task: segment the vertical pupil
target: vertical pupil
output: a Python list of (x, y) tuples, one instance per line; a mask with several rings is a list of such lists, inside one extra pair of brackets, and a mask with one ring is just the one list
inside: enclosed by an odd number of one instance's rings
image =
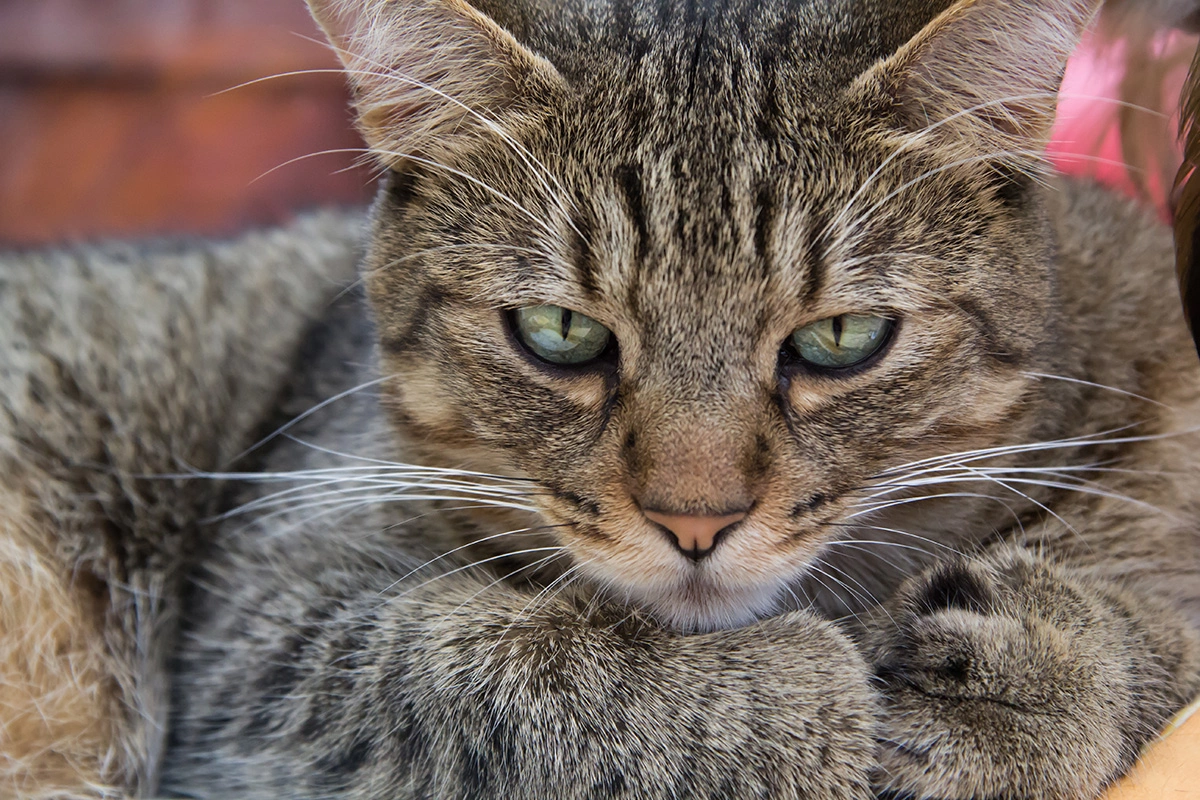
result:
[(833, 319), (831, 323), (835, 346), (840, 347), (840, 341), (843, 330), (843, 324), (842, 317), (838, 316)]
[(567, 340), (569, 331), (571, 326), (573, 312), (569, 309), (563, 309), (560, 317), (561, 337), (564, 341)]

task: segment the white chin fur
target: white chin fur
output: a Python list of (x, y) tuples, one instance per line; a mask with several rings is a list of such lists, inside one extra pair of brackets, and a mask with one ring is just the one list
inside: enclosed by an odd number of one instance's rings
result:
[(685, 631), (704, 632), (743, 627), (776, 611), (777, 597), (775, 592), (756, 592), (749, 596), (715, 598), (703, 604), (671, 596), (649, 599), (642, 603), (656, 618), (669, 627)]
[(649, 612), (665, 626), (688, 632), (705, 632), (746, 626), (776, 611), (783, 584), (767, 579), (756, 585), (731, 587), (698, 573), (692, 573), (683, 579), (676, 575), (651, 585), (632, 585), (611, 574), (596, 575), (600, 582), (623, 596), (625, 600)]

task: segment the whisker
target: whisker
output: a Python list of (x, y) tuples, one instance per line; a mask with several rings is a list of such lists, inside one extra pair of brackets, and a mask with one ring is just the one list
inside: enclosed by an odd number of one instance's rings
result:
[[(496, 120), (474, 108), (461, 100), (438, 88), (363, 55), (335, 48), (340, 55), (347, 55), (377, 68), (383, 72), (347, 68), (341, 71), (347, 75), (358, 75), (370, 77), (379, 77), (403, 83), (428, 92), (458, 107), (481, 123), (485, 128), (503, 141), (540, 183), (545, 195), (555, 201), (571, 229), (587, 243), (585, 236), (576, 226), (563, 200), (565, 196), (578, 211), (578, 207), (555, 175), (538, 159), (498, 124)], [(548, 181), (552, 181), (558, 189), (552, 188)]]
[(893, 547), (897, 549), (913, 551), (926, 556), (932, 555), (931, 551), (916, 546), (883, 540), (867, 540), (833, 540), (823, 544), (827, 546), (842, 546), (874, 557), (885, 561), (883, 554), (876, 550), (870, 549), (872, 545), (876, 546)]
[(1007, 455), (1011, 455), (1072, 447), (1098, 446), (1139, 442), (1172, 437), (1200, 431), (1200, 428), (1162, 434), (1149, 434), (1144, 436), (1101, 438), (1129, 430), (1145, 423), (1136, 422), (1103, 431), (1048, 441), (999, 446), (951, 453), (921, 459), (886, 469), (876, 474), (873, 478), (881, 478), (914, 468), (953, 462), (970, 462)]
[[(383, 69), (385, 73), (364, 72), (369, 76), (384, 77), (390, 80), (397, 80), (429, 92), (457, 106), (478, 120), (491, 132), (500, 138), (538, 179), (547, 195), (554, 199), (567, 218), (568, 223), (579, 236), (584, 237), (567, 214), (562, 198), (566, 197), (578, 211), (573, 199), (555, 175), (525, 147), (518, 142), (492, 118), (440, 89), (371, 59), (355, 54), (373, 66)], [(547, 180), (554, 182), (557, 191), (551, 188)], [(355, 71), (345, 70), (346, 74), (355, 74)]]
[(418, 156), (414, 154), (374, 147), (364, 148), (341, 148), (329, 149), (306, 154), (289, 159), (265, 171), (249, 182), (252, 184), (278, 171), (298, 162), (325, 155), (344, 154), (352, 153), (361, 155), (390, 156), (411, 161), (445, 172), (477, 186), (508, 205), (523, 215), (549, 235), (552, 240), (562, 243), (561, 234), (542, 218), (535, 215), (509, 195), (471, 174), (434, 160)]
[[(324, 491), (312, 491), (321, 489), (324, 484), (301, 486), (279, 492), (260, 499), (254, 500), (211, 519), (213, 521), (228, 519), (274, 508), (299, 511), (334, 501), (339, 498), (351, 501), (376, 499), (381, 500), (405, 499), (415, 501), (449, 500), (454, 501), (471, 501), (483, 505), (512, 506), (522, 510), (536, 510), (535, 507), (515, 502), (525, 495), (507, 493), (489, 493), (482, 491), (471, 491), (455, 487), (388, 481), (378, 481), (362, 486)], [(345, 481), (331, 481), (331, 485)]]
[[(306, 36), (300, 36), (306, 40), (321, 44), (342, 56), (350, 56), (377, 68), (381, 71), (344, 68), (338, 69), (332, 68), (295, 70), (254, 79), (220, 91), (210, 96), (215, 96), (264, 82), (294, 76), (334, 73), (343, 76), (374, 77), (397, 81), (428, 92), (458, 107), (483, 124), (485, 128), (500, 138), (535, 176), (548, 196), (553, 197), (562, 211), (566, 211), (563, 201), (564, 196), (575, 206), (574, 201), (555, 175), (525, 147), (518, 142), (492, 118), (448, 93), (391, 67), (357, 53), (351, 53), (328, 43)], [(567, 213), (568, 224), (575, 228), (574, 224)], [(547, 181), (553, 181), (557, 189), (551, 187)], [(584, 236), (576, 228), (575, 233)]]
[(565, 527), (561, 525), (542, 525), (518, 529), (490, 535), (471, 541), (442, 553), (414, 568), (381, 590), (380, 594), (389, 591), (418, 572), (438, 562), (459, 552), (481, 544), (509, 536), (540, 531), (546, 529)]
[(413, 259), (439, 252), (444, 252), (473, 249), (480, 249), (486, 252), (508, 251), (540, 257), (546, 255), (543, 251), (535, 249), (500, 243), (486, 242), (475, 243), (465, 242), (454, 244), (426, 248), (394, 259), (383, 265), (367, 270), (363, 270), (363, 274), (349, 284), (330, 301), (330, 306), (355, 289), (364, 284), (366, 273), (373, 273), (393, 268)]
[[(332, 497), (352, 497), (363, 494), (378, 493), (380, 497), (410, 496), (414, 499), (425, 499), (416, 494), (404, 496), (403, 492), (457, 492), (454, 496), (447, 494), (447, 498), (490, 502), (497, 498), (504, 500), (538, 496), (539, 493), (506, 489), (496, 487), (472, 486), (462, 482), (435, 482), (431, 479), (416, 481), (399, 481), (385, 477), (375, 478), (359, 477), (351, 478), (341, 477), (299, 485), (251, 500), (214, 518), (219, 520), (242, 516), (254, 511), (293, 504), (298, 494), (301, 500), (316, 500)], [(352, 483), (358, 485), (324, 491), (314, 491), (329, 486), (344, 486)], [(386, 489), (394, 490), (387, 493), (381, 493)]]
[[(1091, 546), (1087, 539), (1070, 523), (1053, 509), (1024, 492), (1011, 486), (1010, 483), (1022, 483), (1027, 484), (1031, 482), (1020, 479), (1003, 480), (990, 476), (981, 474), (978, 470), (968, 467), (964, 467), (968, 474), (990, 481), (1003, 488), (1018, 495), (1036, 506), (1059, 522), (1091, 551)], [(968, 482), (975, 482), (969, 476), (952, 480), (944, 480), (939, 483)]]
[[(205, 100), (263, 83), (290, 77), (324, 74), (344, 75), (344, 70), (340, 68), (309, 68), (311, 69), (293, 70), (255, 78), (211, 93), (205, 96)], [(313, 42), (318, 42), (316, 38), (301, 37)], [(321, 42), (324, 46), (326, 43)]]
[[(439, 495), (417, 495), (401, 493), (380, 494), (346, 499), (336, 499), (315, 501), (308, 503), (285, 504), (277, 510), (252, 518), (251, 523), (260, 526), (281, 517), (287, 517), (296, 513), (324, 509), (313, 516), (300, 519), (292, 526), (282, 529), (277, 535), (304, 527), (314, 521), (343, 510), (347, 515), (358, 508), (368, 508), (394, 502), (437, 501), (469, 503), (455, 508), (501, 508), (537, 514), (538, 509), (528, 506), (489, 500)], [(446, 512), (452, 509), (441, 509)]]
[(513, 617), (497, 640), (496, 645), (505, 639), (507, 635), (516, 624), (527, 617), (533, 615), (541, 606), (540, 601), (544, 596), (546, 604), (554, 598), (553, 589), (564, 581), (568, 582), (561, 587), (560, 591), (565, 590), (567, 586), (581, 571), (585, 567), (594, 561), (593, 558), (583, 562), (576, 563), (544, 587)]
[[(873, 530), (883, 533), (890, 533), (912, 539), (946, 551), (951, 555), (958, 556), (966, 555), (962, 550), (946, 542), (917, 534), (902, 529), (863, 522), (847, 523), (830, 522), (826, 525), (851, 531)], [(903, 548), (909, 548), (927, 555), (933, 556), (934, 552), (921, 547), (884, 540), (882, 543), (888, 544)], [(867, 543), (874, 543), (867, 540), (857, 539), (846, 540)], [(1021, 525), (1019, 517), (1013, 516), (1017, 525)]]
[(903, 498), (899, 498), (869, 506), (853, 506), (861, 509), (846, 516), (847, 520), (874, 513), (894, 507), (930, 500), (950, 498), (974, 498), (991, 500), (1005, 506), (1015, 518), (1020, 517), (1002, 498), (992, 495), (968, 492), (946, 492)]
[[(353, 461), (359, 461), (380, 466), (378, 467), (365, 466), (323, 467), (287, 472), (215, 473), (200, 473), (201, 476), (215, 477), (222, 479), (249, 479), (264, 475), (273, 476), (278, 480), (288, 480), (289, 476), (314, 474), (344, 470), (366, 470), (387, 467), (401, 473), (407, 472), (415, 474), (445, 475), (484, 479), (498, 483), (510, 483), (516, 485), (526, 485), (537, 482), (531, 477), (508, 476), (456, 467), (441, 467), (394, 461), (346, 453), (315, 444), (288, 434), (282, 434), (296, 443), (320, 452)], [(178, 477), (195, 477), (194, 473), (182, 475)]]
[(482, 189), (519, 212), (540, 228), (554, 240), (562, 243), (562, 235), (542, 218), (534, 214), (509, 195), (478, 178), (463, 171), (431, 159), (424, 158), (412, 153), (408, 153), (380, 148), (370, 148), (371, 152), (377, 155), (390, 156), (410, 161), (443, 171), (462, 179)]
[[(954, 483), (974, 482), (980, 478), (994, 482), (1019, 494), (1036, 503), (1026, 495), (1008, 486), (1009, 483), (1073, 491), (1081, 494), (1104, 497), (1129, 503), (1136, 506), (1159, 513), (1179, 521), (1174, 515), (1150, 503), (1119, 493), (1095, 488), (1086, 484), (1049, 481), (1030, 478), (1000, 478), (971, 471), (967, 473), (947, 476), (936, 479), (930, 479), (915, 485), (936, 485)], [(1049, 508), (1041, 507), (1049, 513)]]
[[(171, 475), (142, 476), (147, 478), (184, 480), (189, 479), (223, 480), (250, 483), (280, 483), (299, 484), (254, 499), (215, 518), (219, 519), (269, 504), (279, 498), (325, 486), (343, 484), (366, 484), (372, 486), (449, 490), (478, 496), (533, 497), (548, 494), (530, 479), (507, 477), (451, 468), (439, 468), (362, 458), (375, 464), (370, 466), (363, 465), (322, 468), (284, 472), (195, 472)], [(336, 455), (342, 454), (312, 445), (316, 449)], [(288, 436), (299, 443), (306, 443)]]
[[(439, 628), (470, 603), (483, 594), (501, 583), (509, 581), (516, 575), (521, 572), (539, 567), (567, 554), (565, 548), (561, 548), (560, 551), (515, 569), (504, 575), (496, 578), (477, 591), (453, 609), (442, 616), (437, 623), (431, 626), (426, 634), (426, 638), (433, 635)], [(504, 638), (503, 634), (497, 638), (497, 643)], [(505, 629), (506, 634), (511, 627), (511, 623)]]
[(1072, 92), (1060, 92), (1056, 95), (1061, 98), (1107, 103), (1122, 108), (1143, 112), (1149, 115), (1165, 120), (1169, 120), (1171, 115), (1150, 107), (1110, 97)]
[(872, 592), (855, 577), (835, 564), (827, 561), (822, 561), (823, 566), (835, 570), (846, 579), (853, 582), (861, 590), (870, 601), (870, 605), (877, 605), (881, 602)]
[(1164, 408), (1171, 408), (1167, 404), (1139, 394), (1103, 384), (1076, 378), (1046, 373), (1025, 371), (1021, 374), (1034, 378), (1061, 381), (1101, 389), (1140, 400)]
[(785, 583), (782, 588), (790, 595), (796, 606), (790, 610), (799, 611), (811, 611), (815, 605), (814, 601), (810, 598), (807, 604), (803, 603), (790, 585)]
[[(438, 574), (400, 593), (386, 598), (384, 604), (389, 604), (400, 600), (432, 583), (495, 561), (542, 552), (559, 552), (567, 550), (562, 546), (544, 546), (508, 552), (473, 561), (455, 568), (447, 572)], [(394, 582), (389, 588), (396, 586)]]
[(965, 463), (953, 462), (942, 466), (928, 468), (873, 484), (869, 487), (873, 490), (870, 499), (882, 497), (909, 489), (927, 485), (935, 485), (947, 477), (958, 475), (1018, 475), (1027, 474), (1042, 475), (1047, 474), (1066, 480), (1072, 480), (1089, 483), (1088, 479), (1064, 473), (1077, 472), (1092, 472), (1105, 471), (1102, 467), (1091, 465), (1081, 465), (1056, 468), (1020, 467), (967, 467)]
[(539, 257), (545, 256), (545, 252), (538, 249), (496, 242), (464, 242), (453, 244), (426, 248), (394, 259), (383, 265), (367, 271), (373, 273), (392, 268), (406, 262), (429, 254), (463, 250), (482, 250), (486, 252), (503, 251), (508, 251), (524, 255)]
[(350, 154), (361, 155), (370, 155), (372, 152), (370, 148), (360, 147), (358, 148), (332, 148), (303, 154), (286, 160), (264, 171), (249, 181), (247, 185), (250, 186), (291, 165), (322, 156)]
[[(827, 572), (815, 564), (808, 564), (807, 571), (814, 572), (827, 578), (840, 588), (851, 594), (854, 598), (862, 607), (867, 608), (871, 607), (876, 604), (873, 597), (869, 599), (837, 577)], [(836, 568), (826, 562), (825, 566)], [(837, 592), (833, 590), (833, 594), (836, 596)], [(828, 585), (825, 589), (829, 590)], [(824, 582), (820, 581), (823, 586)]]
[(873, 213), (894, 198), (916, 185), (948, 171), (972, 164), (992, 161), (1004, 156), (1018, 155), (1037, 160), (1044, 158), (1044, 154), (1033, 150), (1010, 150), (1006, 151), (997, 151), (961, 158), (928, 170), (917, 177), (904, 182), (850, 221), (836, 241), (831, 245), (831, 249), (840, 246), (852, 232)]
[[(807, 575), (819, 584), (833, 599), (846, 608), (854, 619), (861, 622), (858, 612), (854, 611), (851, 603), (847, 602), (844, 594), (838, 591), (838, 588), (855, 595), (855, 599), (860, 606), (869, 607), (870, 605), (850, 587), (846, 586), (835, 577), (813, 565), (809, 565)], [(837, 588), (832, 588), (821, 576), (832, 582)]]
[(1137, 166), (1123, 160), (1072, 152), (1057, 152), (1047, 157), (1056, 162), (1078, 162), (1098, 164), (1105, 166), (1119, 167), (1131, 173), (1148, 173), (1146, 168)]
[(873, 496), (878, 496), (908, 488), (956, 481), (963, 482), (971, 480), (971, 475), (999, 476), (1012, 482), (1039, 485), (1043, 483), (1033, 479), (1009, 476), (1034, 475), (1046, 475), (1074, 483), (1044, 482), (1050, 488), (1081, 489), (1088, 487), (1097, 487), (1089, 492), (1134, 503), (1145, 502), (1124, 494), (1111, 491), (1103, 483), (1071, 473), (1080, 473), (1151, 474), (1158, 475), (1166, 473), (1154, 471), (1119, 469), (1088, 465), (1035, 468), (1014, 468), (996, 467), (964, 468), (958, 472), (959, 466), (952, 464), (941, 468), (922, 472), (945, 472), (949, 474), (910, 480), (901, 478), (883, 485), (891, 487)]
[(818, 235), (818, 240), (824, 242), (832, 231), (850, 211), (863, 194), (893, 161), (912, 147), (922, 143), (928, 135), (945, 125), (994, 105), (1029, 100), (1052, 99), (1058, 96), (1054, 93), (1039, 92), (1022, 95), (1015, 95), (989, 100), (961, 110), (929, 125), (907, 138), (874, 169), (862, 183), (839, 213), (830, 220)]
[(234, 463), (255, 451), (308, 417), (335, 402), (365, 389), (382, 384), (398, 376), (388, 375), (371, 380), (341, 392), (321, 402), (294, 418), (234, 457), (229, 463)]

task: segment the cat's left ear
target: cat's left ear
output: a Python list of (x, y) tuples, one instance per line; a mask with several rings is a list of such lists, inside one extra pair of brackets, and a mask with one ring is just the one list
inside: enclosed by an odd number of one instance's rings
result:
[(1054, 118), (1056, 98), (1067, 61), (1100, 6), (1100, 0), (959, 0), (938, 16), (893, 55), (860, 77), (855, 88), (873, 93), (883, 91), (890, 101), (889, 111), (902, 129), (975, 154), (1027, 151), (1045, 144)]
[(436, 159), (441, 151), (454, 148), (473, 136), (493, 135), (523, 115), (539, 113), (556, 94), (565, 88), (565, 82), (550, 63), (526, 48), (491, 18), (463, 0), (307, 0), (310, 10), (342, 60), (353, 92), (359, 129), (381, 163), (393, 168), (410, 159)]

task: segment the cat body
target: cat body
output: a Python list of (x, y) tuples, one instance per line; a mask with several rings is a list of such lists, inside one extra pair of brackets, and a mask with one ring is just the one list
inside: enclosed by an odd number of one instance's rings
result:
[[(797, 588), (836, 619), (853, 607), (862, 618), (840, 630), (801, 610), (732, 630), (683, 636), (638, 610), (601, 595), (544, 563), (559, 548), (537, 533), (538, 520), (509, 519), (498, 531), (534, 529), (461, 551), (476, 535), (441, 501), (406, 500), (406, 494), (454, 494), (446, 476), (405, 476), (386, 408), (387, 391), (374, 364), (375, 338), (357, 299), (345, 298), (314, 336), (306, 371), (285, 408), (289, 417), (366, 384), (290, 427), (257, 467), (263, 476), (238, 494), (191, 602), (198, 625), (183, 648), (166, 788), (189, 795), (242, 796), (582, 797), (868, 797), (880, 707), (930, 726), (907, 734), (932, 738), (941, 785), (963, 797), (1013, 787), (1012, 765), (985, 761), (1000, 731), (1015, 731), (1033, 785), (1017, 785), (1012, 796), (1087, 797), (1120, 772), (1170, 711), (1194, 690), (1195, 645), (1177, 610), (1197, 618), (1193, 529), (1170, 518), (1187, 510), (1192, 452), (1183, 436), (1197, 418), (1195, 388), (1180, 378), (1196, 372), (1185, 346), (1162, 347), (1161, 360), (1132, 384), (1125, 359), (1097, 360), (1086, 375), (1161, 398), (1162, 406), (1106, 388), (1046, 380), (1050, 403), (1090, 409), (1055, 433), (1066, 439), (1119, 441), (1050, 452), (1053, 464), (1120, 463), (1119, 472), (1093, 472), (1085, 493), (1015, 484), (1047, 507), (1000, 535), (946, 541), (977, 557), (913, 583), (922, 562), (943, 562), (941, 551), (892, 555), (875, 524), (861, 532), (855, 561), (832, 551)], [(1140, 210), (1095, 186), (1066, 184), (1056, 212), (1061, 294), (1072, 332), (1060, 340), (1067, 354), (1091, 341), (1187, 341), (1171, 289), (1169, 232)], [(992, 659), (993, 683), (954, 682), (948, 643), (960, 636), (973, 660)], [(1004, 627), (1027, 625), (1044, 652), (1004, 653)], [(1156, 643), (1153, 658), (1108, 624), (1149, 608), (1133, 639)], [(931, 664), (905, 663), (906, 636), (928, 635)], [(1005, 542), (1049, 550), (1071, 567), (1040, 565)], [(1123, 442), (1103, 434), (1142, 419), (1150, 441)], [(912, 688), (880, 700), (872, 671)], [(911, 584), (883, 615), (863, 598), (889, 596), (907, 579)], [(1184, 503), (1155, 511), (1142, 506), (1175, 496)], [(1011, 589), (1001, 565), (1029, 582)], [(1030, 614), (1020, 606), (1044, 598), (1047, 607)], [(455, 507), (475, 499), (465, 490)]]
[[(1060, 185), (1036, 160), (1062, 63), (1093, 9), (1085, 3), (1047, 6), (787, 3), (708, 6), (666, 3), (538, 7), (312, 4), (347, 63), (365, 138), (390, 172), (377, 203), (363, 281), (376, 325), (378, 370), (349, 375), (330, 394), (367, 384), (379, 395), (307, 417), (263, 470), (278, 477), (306, 463), (303, 480), (241, 499), (199, 584), (196, 627), (183, 650), (169, 786), (180, 790), (318, 796), (867, 796), (874, 790), (921, 797), (1092, 796), (1122, 771), (1167, 716), (1196, 692), (1197, 548), (1187, 433), (1197, 424), (1197, 374), (1171, 288), (1169, 236), (1096, 188)], [(822, 371), (787, 349), (788, 333), (847, 314), (893, 322), (887, 342), (852, 369)], [(612, 333), (607, 347), (579, 366), (551, 362), (524, 337), (519, 309), (569, 308)], [(701, 548), (685, 525), (737, 520)], [(294, 412), (312, 406), (322, 393), (301, 390)], [(403, 463), (447, 470), (408, 475)]]
[[(186, 505), (190, 546), (153, 550), (192, 567), (177, 650), (163, 790), (196, 797), (1045, 797), (1090, 798), (1126, 770), (1166, 719), (1200, 690), (1200, 495), (1194, 487), (1200, 375), (1172, 286), (1170, 234), (1129, 203), (1049, 174), (1040, 160), (1063, 63), (1097, 6), (1090, 2), (587, 2), (563, 4), (311, 0), (310, 6), (346, 62), (363, 135), (385, 172), (362, 269), (363, 298), (333, 287), (255, 318), (271, 330), (256, 358), (214, 360), (223, 385), (264, 399), (239, 407), (247, 423), (196, 425), (213, 451), (148, 460), (144, 472), (209, 471), (179, 485), (233, 486)], [(157, 676), (174, 627), (168, 612), (145, 630), (165, 651), (129, 674)], [(208, 341), (227, 326), (245, 343), (263, 335), (231, 317), (182, 340)], [(252, 429), (279, 409), (294, 421), (263, 440)], [(301, 328), (333, 296), (340, 295), (301, 345)]]
[(359, 215), (321, 213), (283, 230), (249, 234), (236, 241), (96, 245), (44, 252), (0, 253), (0, 472), (3, 492), (0, 545), (0, 708), (0, 797), (133, 797), (155, 791), (169, 700), (166, 660), (173, 647), (183, 575), (204, 535), (199, 521), (218, 510), (219, 484), (186, 476), (220, 467), (252, 442), (272, 413), (301, 334), (353, 274), (363, 224)]

